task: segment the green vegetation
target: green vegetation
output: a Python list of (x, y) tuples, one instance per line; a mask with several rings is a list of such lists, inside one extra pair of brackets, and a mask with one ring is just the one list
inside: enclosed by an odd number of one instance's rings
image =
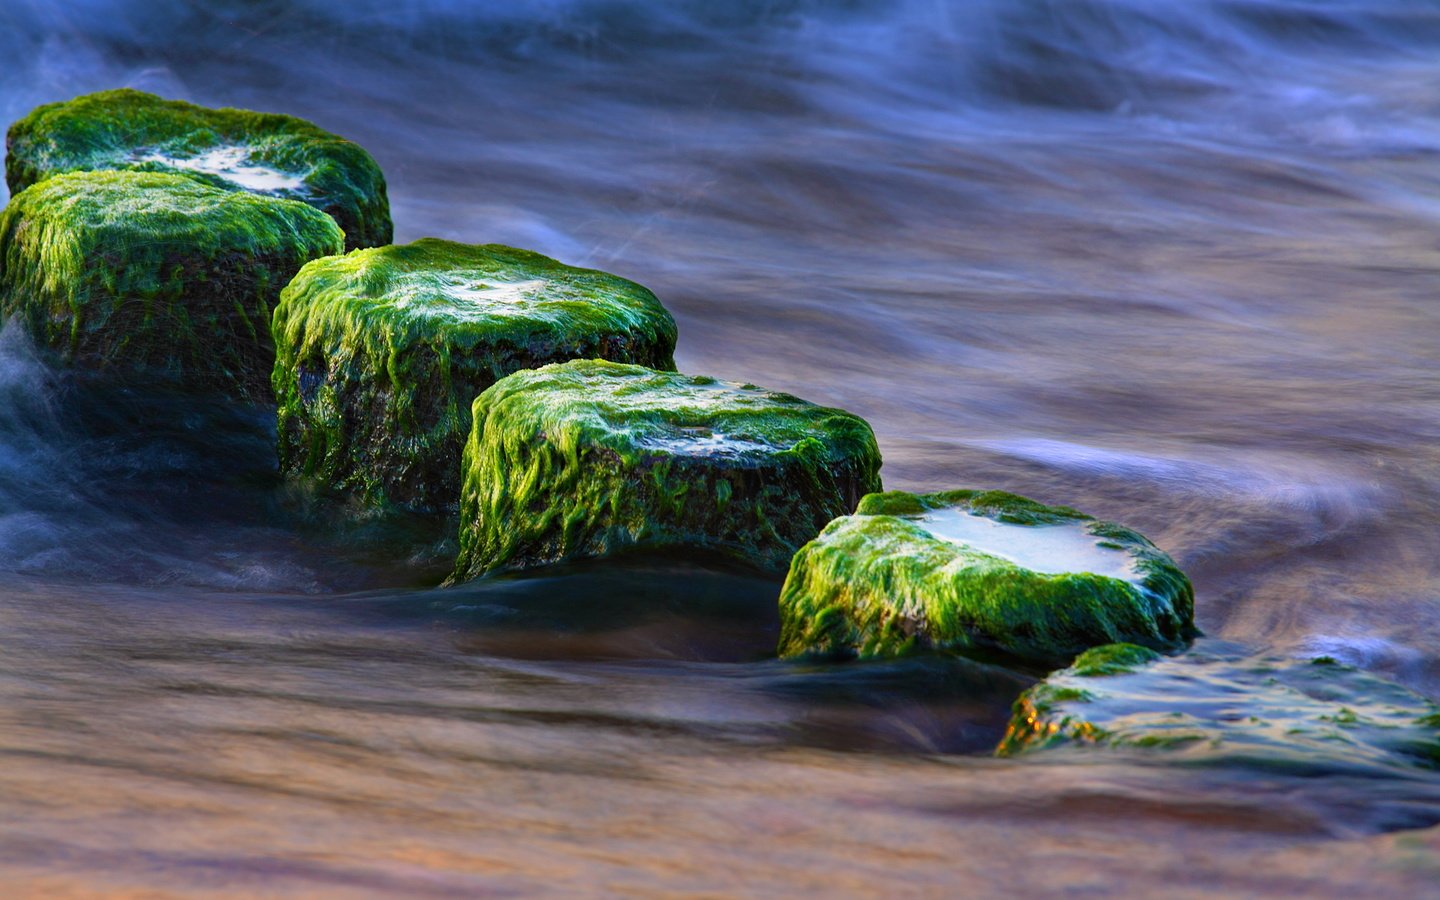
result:
[(1090, 649), (1076, 658), (1070, 669), (1075, 675), (1083, 677), (1100, 677), (1129, 674), (1143, 666), (1160, 659), (1161, 655), (1150, 649), (1127, 643), (1117, 643)]
[(1063, 665), (1088, 648), (1123, 640), (1161, 650), (1177, 649), (1194, 636), (1192, 585), (1169, 557), (1137, 533), (1064, 507), (1051, 507), (1005, 492), (967, 490), (921, 495), (892, 492), (864, 497), (855, 515), (836, 520), (795, 555), (781, 598), (782, 631), (779, 648), (781, 656), (886, 657), (924, 650), (1003, 654), (1036, 664)]
[(297, 117), (232, 109), (210, 109), (125, 88), (97, 93), (39, 107), (10, 127), (7, 137), (6, 179), (12, 194), (60, 173), (108, 170), (149, 171), (183, 175), (226, 190), (244, 189), (308, 203), (334, 218), (345, 234), (347, 249), (388, 244), (393, 236), (384, 176), (365, 149)]
[(630, 549), (679, 547), (725, 554), (765, 570), (782, 571), (796, 548), (834, 517), (850, 511), (862, 495), (879, 487), (880, 456), (870, 427), (854, 415), (755, 387), (600, 361), (578, 361), (517, 373), (497, 382), (474, 402), (474, 425), (464, 451), (459, 560), (453, 580), (582, 557), (599, 557)]
[(279, 455), (284, 471), (309, 476), (375, 504), (424, 509), (454, 509), (460, 494), (460, 457), (476, 396), (507, 374), (556, 362), (595, 357), (673, 370), (675, 322), (649, 289), (611, 274), (566, 266), (538, 254), (496, 245), (477, 246), (424, 238), (411, 244), (358, 251), (308, 264), (283, 293), (273, 324), (278, 350), (272, 385), (278, 402)]
[(172, 377), (193, 388), (212, 389), (252, 400), (268, 399), (273, 355), (269, 326), (271, 312), (281, 289), (306, 261), (341, 251), (343, 236), (333, 220), (306, 204), (210, 187), (191, 179), (158, 173), (98, 172), (60, 175), (18, 193), (0, 215), (0, 313), (23, 320), (37, 343), (56, 352), (65, 362), (83, 367)]

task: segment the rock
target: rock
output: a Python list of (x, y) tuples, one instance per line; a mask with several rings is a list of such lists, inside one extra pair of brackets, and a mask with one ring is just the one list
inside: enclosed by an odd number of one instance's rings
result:
[(64, 362), (81, 367), (176, 378), (187, 386), (254, 400), (267, 400), (274, 355), (270, 332), (271, 312), (282, 288), (305, 262), (341, 251), (343, 236), (333, 219), (302, 203), (213, 188), (191, 179), (159, 173), (95, 172), (59, 175), (18, 193), (0, 215), (0, 314), (22, 320), (38, 344), (58, 353)]
[(308, 265), (285, 291), (273, 322), (278, 347), (273, 386), (279, 405), (279, 444), (282, 469), (355, 494), (368, 503), (424, 510), (455, 509), (460, 495), (460, 457), (476, 396), (509, 373), (569, 359), (597, 357), (672, 370), (676, 332), (674, 320), (650, 291), (633, 282), (597, 271), (569, 267), (535, 253), (494, 245), (476, 246), (425, 238), (413, 243), (354, 252)]
[(392, 239), (392, 226), (384, 178), (373, 158), (360, 146), (292, 116), (233, 109), (212, 109), (123, 88), (41, 106), (11, 126), (7, 136), (6, 180), (13, 194), (55, 175), (74, 171), (137, 170), (184, 175), (217, 187), (303, 201), (332, 216), (345, 233), (347, 249), (388, 244)]
[(880, 456), (870, 426), (854, 415), (755, 387), (601, 361), (577, 361), (518, 373), (498, 382), (474, 402), (474, 425), (464, 453), (459, 558), (453, 580), (584, 557), (599, 557), (631, 549), (705, 551), (726, 555), (763, 570), (780, 572), (796, 549), (835, 516), (850, 511), (861, 495), (879, 486)]
[(1440, 707), (1400, 686), (1323, 657), (1312, 661), (1251, 656), (1236, 645), (1205, 641), (1179, 657), (1167, 658), (1133, 645), (1113, 645), (1086, 651), (1072, 665), (1022, 693), (999, 753), (1005, 756), (1073, 744), (1171, 753), (1187, 762), (1214, 763), (1240, 762), (1309, 773), (1440, 767)]
[(1138, 533), (1064, 507), (1049, 507), (1006, 492), (963, 490), (921, 495), (893, 492), (864, 497), (855, 515), (836, 520), (796, 554), (781, 596), (780, 656), (891, 657), (919, 650), (1001, 655), (1044, 666), (1064, 665), (1087, 648), (1125, 640), (1161, 649), (1177, 649), (1194, 635), (1192, 585), (1171, 559)]

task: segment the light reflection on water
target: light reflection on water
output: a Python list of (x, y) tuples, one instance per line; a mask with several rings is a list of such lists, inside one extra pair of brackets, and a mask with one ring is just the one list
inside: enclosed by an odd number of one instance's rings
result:
[[(0, 10), (0, 110), (8, 122), (38, 103), (126, 83), (196, 100), (302, 114), (367, 146), (387, 171), (399, 236), (518, 244), (646, 283), (677, 314), (680, 367), (853, 409), (876, 425), (890, 488), (1002, 487), (1134, 525), (1194, 576), (1201, 627), (1264, 652), (1336, 655), (1440, 697), (1439, 384), (1436, 375), (1440, 19), (1427, 4), (1375, 1), (896, 3), (525, 2), (477, 13), (466, 5), (357, 3), (337, 18), (319, 5), (22, 1)], [(1432, 787), (1095, 760), (1000, 762), (981, 758), (1027, 676), (966, 664), (803, 669), (772, 662), (775, 584), (730, 572), (676, 573), (672, 563), (428, 593), (452, 547), (436, 528), (355, 519), (272, 481), (265, 410), (173, 409), (166, 429), (137, 424), (152, 399), (47, 380), (8, 331), (0, 359), (0, 567), (15, 574), (0, 599), (0, 862), (31, 890), (199, 889), (407, 893), (529, 889), (936, 890), (942, 885), (1025, 892), (1115, 884), (1157, 892), (1188, 876), (1217, 890), (1422, 893), (1436, 880), (1437, 833), (1372, 835), (1435, 821)]]

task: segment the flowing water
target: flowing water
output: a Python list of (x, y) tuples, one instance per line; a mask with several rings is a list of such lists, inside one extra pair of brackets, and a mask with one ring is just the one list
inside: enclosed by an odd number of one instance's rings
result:
[[(121, 0), (8, 0), (0, 5), (0, 113), (8, 123), (40, 103), (125, 84), (199, 102), (296, 113), (364, 144), (387, 172), (399, 237), (510, 243), (633, 278), (656, 290), (680, 322), (680, 367), (849, 408), (874, 423), (895, 489), (1004, 488), (1132, 525), (1172, 554), (1195, 580), (1199, 624), (1210, 637), (1274, 656), (1330, 655), (1440, 698), (1440, 8), (1430, 0), (515, 0), (511, 3)], [(416, 895), (621, 892), (979, 894), (1091, 891), (1436, 895), (1440, 876), (1440, 777), (1374, 777), (1170, 762), (1162, 752), (990, 757), (1012, 700), (1037, 675), (955, 660), (822, 667), (774, 661), (777, 581), (706, 563), (647, 558), (438, 589), (454, 538), (433, 523), (371, 520), (276, 479), (270, 410), (219, 406), (47, 371), (14, 327), (0, 339), (0, 858), (9, 893), (178, 892)]]

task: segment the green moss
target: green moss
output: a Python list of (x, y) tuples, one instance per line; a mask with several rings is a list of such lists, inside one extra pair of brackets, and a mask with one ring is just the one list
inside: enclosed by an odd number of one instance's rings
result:
[(960, 489), (918, 495), (900, 491), (892, 491), (874, 494), (863, 498), (856, 511), (858, 515), (916, 516), (931, 511), (960, 507), (1005, 523), (1031, 526), (1064, 524), (1078, 522), (1095, 522), (1092, 517), (1068, 507), (1048, 506), (1016, 494), (995, 490)]
[(1070, 703), (1085, 703), (1091, 701), (1091, 696), (1089, 692), (1080, 688), (1047, 686), (1044, 690), (1038, 690), (1033, 692), (1028, 696), (1038, 710), (1048, 711), (1061, 704)]
[(16, 195), (0, 216), (0, 313), (21, 319), (36, 340), (76, 366), (176, 377), (190, 387), (218, 389), (239, 397), (268, 400), (273, 353), (268, 322), (281, 288), (306, 261), (341, 251), (342, 234), (332, 219), (302, 203), (212, 188), (190, 179), (157, 173), (94, 172), (56, 176)]
[(474, 426), (464, 452), (458, 581), (505, 568), (520, 568), (580, 557), (597, 557), (635, 548), (682, 548), (726, 554), (765, 570), (782, 571), (795, 549), (835, 516), (852, 510), (860, 496), (879, 487), (880, 456), (870, 427), (858, 417), (757, 388), (601, 361), (578, 361), (517, 373), (498, 382), (474, 402)]
[(1133, 742), (1135, 747), (1157, 749), (1175, 749), (1198, 742), (1210, 740), (1207, 735), (1196, 733), (1192, 734), (1180, 733), (1178, 734), (1156, 735), (1148, 735), (1138, 738)]
[[(1162, 551), (1133, 531), (1098, 521), (1067, 507), (1052, 507), (999, 491), (951, 491), (918, 496), (895, 491), (863, 498), (856, 515), (836, 520), (795, 556), (781, 599), (782, 631), (779, 648), (781, 656), (890, 656), (916, 649), (956, 652), (998, 652), (1043, 665), (1064, 664), (1089, 648), (1122, 640), (1164, 650), (1179, 648), (1193, 636), (1193, 591), (1187, 578)], [(947, 538), (948, 517), (981, 518), (1010, 542), (1066, 537), (1085, 560), (1113, 566), (1116, 572), (1035, 570), (1036, 562), (1016, 562), (980, 538)]]
[(1094, 677), (1127, 674), (1131, 673), (1140, 667), (1159, 659), (1160, 655), (1150, 649), (1127, 643), (1117, 643), (1091, 649), (1078, 656), (1070, 668), (1077, 676)]
[(1099, 648), (1082, 655), (1075, 664), (1027, 690), (1016, 703), (1010, 726), (997, 752), (1005, 756), (1073, 743), (1183, 753), (1188, 762), (1215, 764), (1240, 762), (1307, 773), (1342, 771), (1378, 774), (1435, 766), (1440, 760), (1440, 715), (1432, 703), (1402, 687), (1359, 670), (1334, 663), (1318, 666), (1302, 660), (1245, 657), (1232, 647), (1210, 651), (1202, 642), (1193, 652), (1169, 659), (1125, 645)]
[(651, 292), (634, 282), (596, 271), (569, 267), (538, 254), (496, 245), (476, 246), (425, 238), (411, 244), (359, 251), (307, 265), (285, 290), (273, 321), (278, 353), (273, 384), (278, 403), (279, 456), (284, 471), (310, 476), (372, 502), (421, 509), (454, 509), (460, 494), (460, 457), (475, 397), (507, 374), (555, 362), (594, 357), (673, 370), (675, 322)]
[[(103, 170), (161, 171), (193, 178), (227, 190), (250, 189), (307, 203), (332, 216), (345, 233), (347, 249), (390, 243), (392, 228), (384, 176), (365, 149), (296, 117), (234, 109), (211, 109), (123, 88), (41, 106), (10, 127), (7, 137), (6, 179), (12, 194), (60, 173)], [(245, 168), (222, 171), (226, 163), (237, 162)]]

